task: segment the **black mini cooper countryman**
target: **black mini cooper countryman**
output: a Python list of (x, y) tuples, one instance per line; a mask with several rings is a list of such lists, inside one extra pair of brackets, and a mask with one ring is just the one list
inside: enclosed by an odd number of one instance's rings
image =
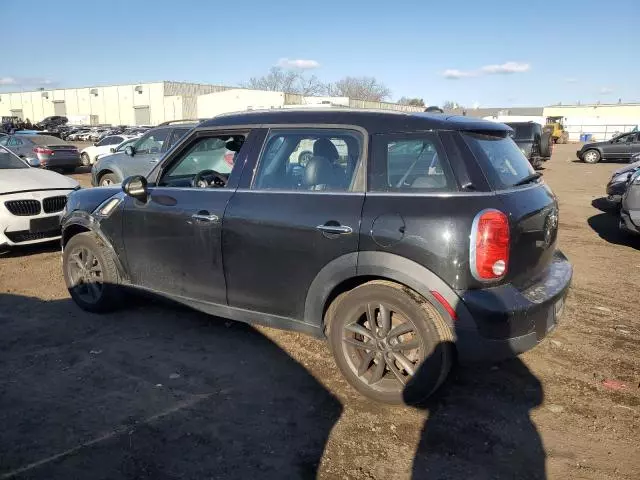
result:
[(63, 273), (72, 298), (84, 310), (100, 312), (119, 307), (125, 291), (142, 289), (213, 315), (327, 337), (337, 365), (351, 385), (368, 397), (390, 403), (421, 401), (443, 382), (455, 357), (461, 362), (502, 359), (534, 347), (557, 323), (572, 276), (572, 266), (557, 248), (558, 208), (556, 198), (510, 137), (510, 129), (502, 124), (439, 114), (330, 109), (251, 112), (226, 115), (198, 124), (169, 151), (147, 177), (128, 177), (119, 188), (94, 188), (71, 193), (63, 220)]

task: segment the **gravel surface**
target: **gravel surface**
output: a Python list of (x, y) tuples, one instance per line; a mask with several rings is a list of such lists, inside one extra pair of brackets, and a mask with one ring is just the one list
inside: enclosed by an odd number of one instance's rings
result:
[[(574, 163), (576, 145), (558, 145), (543, 174), (560, 199), (560, 246), (576, 267), (574, 280), (559, 327), (536, 349), (508, 362), (455, 369), (437, 396), (423, 409), (390, 407), (369, 402), (350, 388), (338, 373), (325, 343), (304, 335), (239, 324), (146, 299), (137, 301), (122, 312), (101, 316), (84, 313), (72, 303), (62, 282), (59, 248), (55, 245), (16, 250), (0, 258), (0, 478), (66, 479), (167, 478), (297, 478), (390, 479), (418, 478), (509, 479), (544, 478), (573, 479), (640, 479), (640, 317), (637, 304), (640, 287), (640, 242), (618, 233), (616, 217), (599, 209), (609, 173), (620, 165)], [(78, 173), (74, 176), (87, 186), (88, 174)]]

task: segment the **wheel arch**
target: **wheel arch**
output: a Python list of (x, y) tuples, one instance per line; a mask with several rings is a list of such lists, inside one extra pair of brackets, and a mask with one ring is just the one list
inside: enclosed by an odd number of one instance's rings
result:
[[(404, 286), (432, 303), (454, 331), (459, 328), (467, 330), (476, 330), (475, 323), (466, 307), (456, 292), (434, 273), (416, 262), (391, 253), (369, 251), (343, 255), (332, 261), (319, 272), (307, 292), (304, 317), (305, 322), (318, 326), (326, 332), (325, 314), (331, 302), (341, 294), (367, 282), (374, 280), (389, 280)], [(436, 292), (442, 296), (455, 311), (457, 317), (455, 321), (432, 292)]]
[(124, 266), (108, 238), (101, 230), (99, 225), (89, 215), (84, 212), (81, 213), (75, 212), (75, 214), (62, 225), (61, 245), (64, 250), (70, 239), (79, 234), (89, 232), (94, 233), (106, 247), (113, 257), (114, 261), (122, 279), (128, 280), (129, 276)]

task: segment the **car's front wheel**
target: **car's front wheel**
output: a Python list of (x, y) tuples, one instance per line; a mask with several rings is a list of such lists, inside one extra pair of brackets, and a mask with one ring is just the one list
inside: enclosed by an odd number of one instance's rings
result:
[(327, 312), (330, 345), (337, 365), (349, 383), (362, 394), (377, 401), (394, 404), (404, 403), (413, 404), (422, 402), (438, 388), (445, 379), (451, 367), (453, 352), (453, 338), (450, 328), (433, 305), (406, 287), (389, 281), (373, 281), (362, 285), (338, 297), (331, 305)]
[(589, 163), (594, 164), (599, 162), (601, 157), (599, 152), (598, 151), (594, 149), (590, 149), (583, 153), (583, 160), (587, 163)]
[(106, 312), (114, 309), (120, 304), (121, 296), (120, 276), (112, 254), (94, 233), (88, 232), (78, 234), (71, 238), (65, 246), (63, 256), (63, 272), (66, 285), (72, 298), (82, 309), (92, 312)]
[(99, 186), (106, 186), (106, 187), (115, 185), (119, 183), (120, 183), (120, 181), (115, 174), (109, 173), (100, 177)]

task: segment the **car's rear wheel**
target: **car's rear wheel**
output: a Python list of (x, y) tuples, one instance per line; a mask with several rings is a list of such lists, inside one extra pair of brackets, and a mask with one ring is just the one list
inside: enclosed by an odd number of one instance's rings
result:
[(101, 186), (112, 186), (117, 184), (120, 183), (120, 182), (116, 175), (111, 173), (103, 175), (100, 179), (99, 184)]
[(449, 327), (433, 305), (406, 287), (389, 281), (372, 281), (358, 287), (338, 297), (327, 311), (330, 344), (337, 365), (349, 383), (362, 394), (377, 401), (393, 404), (406, 403), (411, 404), (420, 403), (435, 391), (445, 379), (451, 367), (453, 352), (453, 337)]
[(114, 309), (120, 304), (121, 296), (120, 276), (112, 254), (94, 233), (88, 232), (78, 234), (71, 238), (65, 246), (63, 256), (63, 273), (67, 287), (72, 298), (82, 309), (92, 312), (106, 312)]
[(594, 164), (599, 162), (601, 157), (599, 152), (598, 151), (594, 149), (590, 149), (583, 153), (583, 160), (587, 163), (589, 163)]
[(87, 153), (83, 153), (82, 152), (81, 157), (82, 166), (89, 166), (91, 162), (90, 159), (89, 155)]

